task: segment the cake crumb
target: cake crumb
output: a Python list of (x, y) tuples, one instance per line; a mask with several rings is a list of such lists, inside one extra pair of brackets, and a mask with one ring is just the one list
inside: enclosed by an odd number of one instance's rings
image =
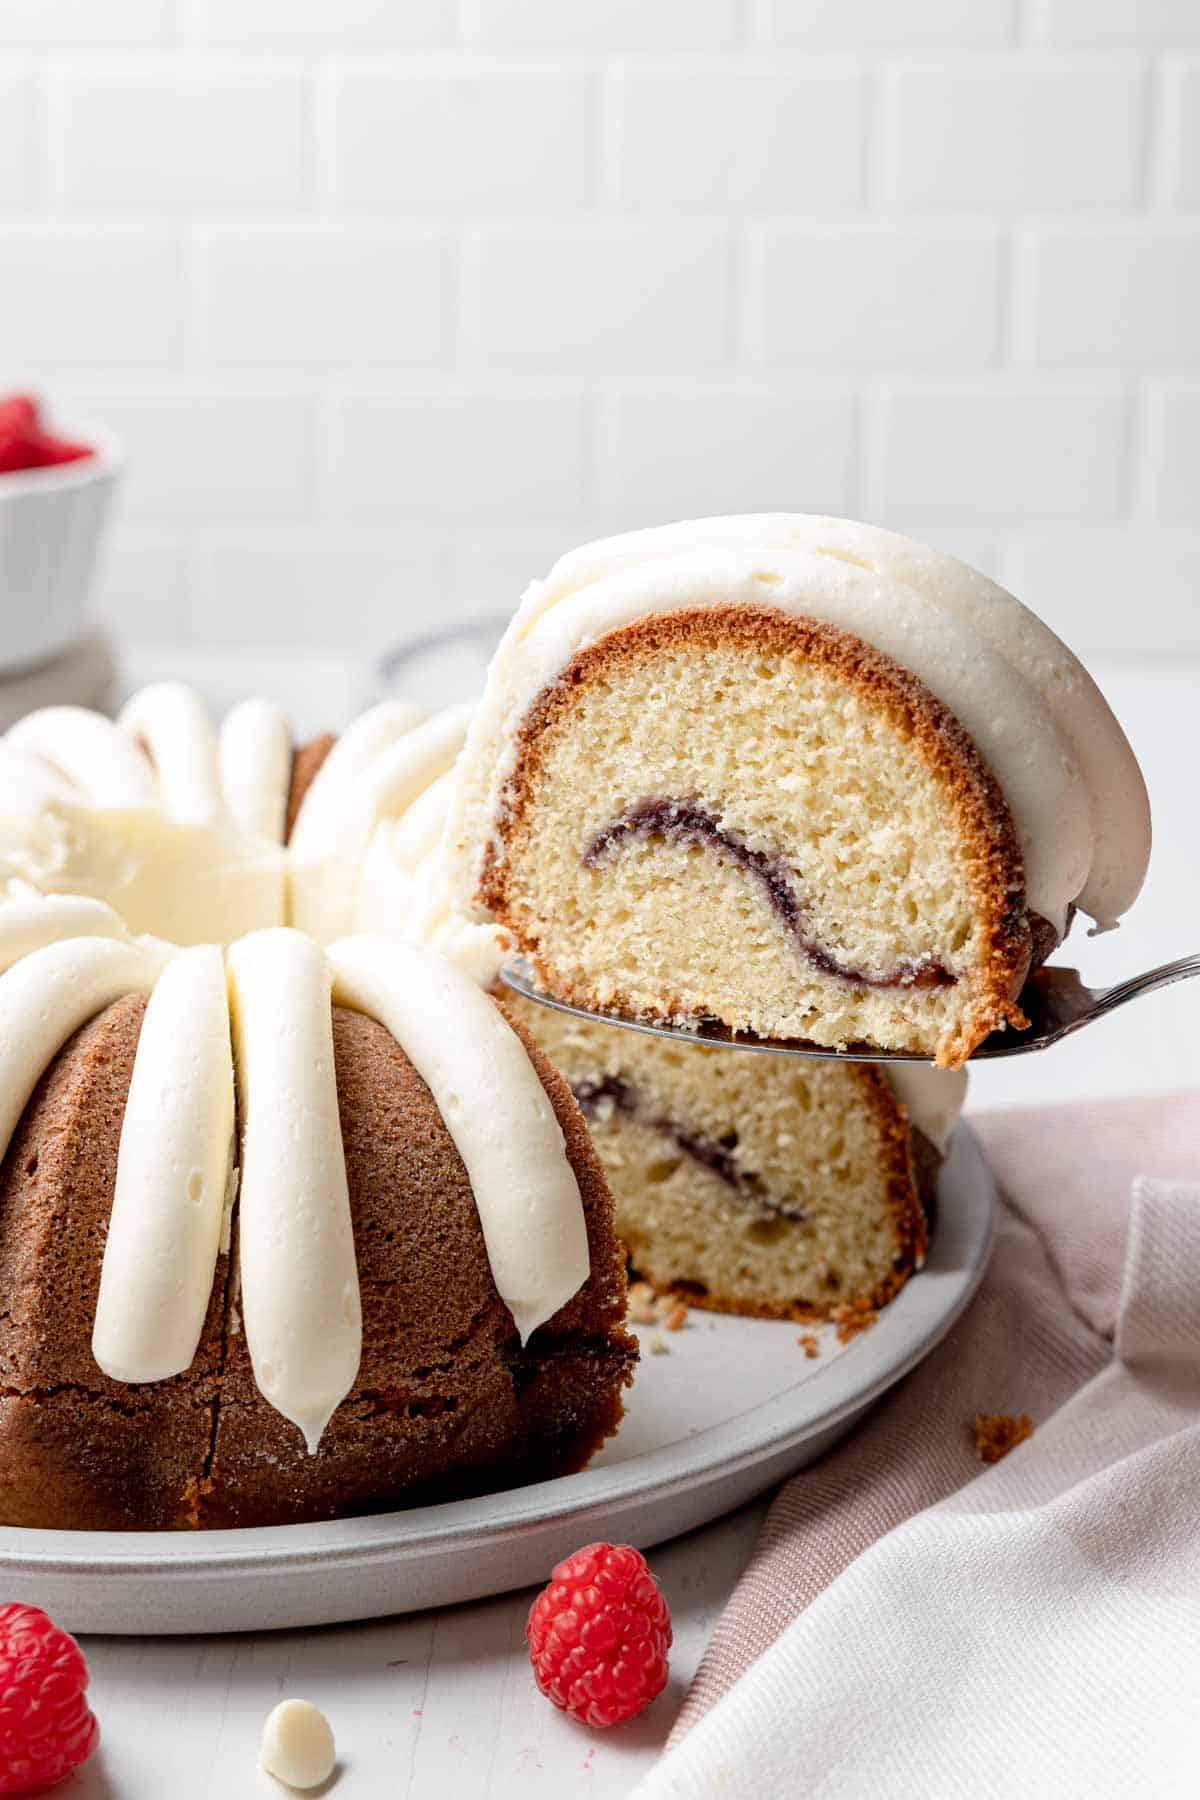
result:
[(688, 1317), (688, 1307), (682, 1300), (672, 1299), (669, 1306), (664, 1309), (660, 1307), (660, 1320), (666, 1330), (673, 1332), (680, 1330), (686, 1322)]
[(847, 1344), (855, 1337), (875, 1324), (878, 1318), (877, 1310), (866, 1302), (856, 1302), (839, 1306), (833, 1312), (832, 1317), (836, 1325), (836, 1335), (840, 1343)]
[(803, 1347), (806, 1358), (810, 1360), (817, 1358), (819, 1354), (819, 1340), (815, 1333), (801, 1333), (797, 1339), (798, 1344)]
[(658, 1316), (657, 1309), (657, 1297), (653, 1288), (648, 1282), (638, 1281), (630, 1286), (628, 1294), (628, 1318), (635, 1323), (654, 1323)]
[(1033, 1424), (1029, 1414), (977, 1414), (974, 1425), (975, 1442), (979, 1458), (985, 1464), (994, 1464), (1008, 1454), (1016, 1445), (1029, 1438), (1033, 1432)]
[(648, 1334), (646, 1344), (651, 1354), (669, 1354), (669, 1348), (661, 1333), (657, 1330)]

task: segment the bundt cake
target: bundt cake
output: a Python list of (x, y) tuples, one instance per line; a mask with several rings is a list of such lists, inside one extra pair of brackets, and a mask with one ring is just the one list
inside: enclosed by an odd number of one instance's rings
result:
[(447, 881), (464, 920), (498, 920), (528, 957), (546, 991), (585, 1007), (686, 1024), (708, 1019), (762, 1038), (904, 1050), (955, 1068), (991, 1030), (1023, 1023), (1017, 997), (1028, 974), (1064, 936), (1077, 906), (1107, 930), (1135, 899), (1150, 849), (1147, 797), (1133, 754), (1098, 690), (1068, 649), (1012, 596), (961, 563), (887, 532), (832, 519), (766, 515), (688, 523), (601, 542), (569, 554), (528, 591), (496, 655), (460, 766), (445, 843)]
[(624, 1329), (624, 1253), (613, 1231), (612, 1202), (577, 1103), (530, 1038), (470, 979), (434, 952), (368, 933), (353, 933), (355, 878), (375, 833), (450, 766), (464, 722), (377, 708), (337, 741), (294, 752), (282, 714), (256, 701), (230, 715), (218, 739), (191, 693), (169, 686), (140, 694), (117, 724), (68, 708), (30, 717), (0, 743), (0, 1523), (61, 1528), (186, 1528), (290, 1522), (459, 1496), (577, 1469), (616, 1425), (637, 1349)]

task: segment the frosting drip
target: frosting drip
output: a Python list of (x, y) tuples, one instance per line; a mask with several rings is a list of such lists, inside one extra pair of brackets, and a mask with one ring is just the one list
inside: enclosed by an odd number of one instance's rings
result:
[(71, 1035), (123, 994), (149, 992), (166, 963), (161, 948), (86, 936), (49, 944), (20, 960), (0, 976), (0, 1158), (7, 1151), (12, 1135), (41, 1076)]
[(369, 937), (352, 937), (330, 947), (334, 1000), (376, 1018), (395, 1038), (430, 1089), (467, 1170), (497, 1290), (511, 1312), (523, 1343), (573, 1296), (587, 1279), (590, 1265), (585, 1221), (578, 1187), (552, 1105), (521, 1042), (492, 1001), (469, 978), (430, 951)]
[(843, 961), (807, 928), (807, 911), (798, 894), (793, 870), (779, 857), (750, 847), (741, 835), (722, 826), (715, 814), (694, 802), (659, 798), (643, 800), (601, 828), (586, 848), (581, 859), (586, 867), (595, 867), (625, 841), (640, 837), (660, 837), (669, 842), (704, 846), (744, 869), (759, 882), (771, 907), (795, 941), (805, 958), (822, 972), (853, 984), (872, 988), (954, 986), (958, 977), (931, 955), (904, 961), (885, 971), (870, 971)]
[(113, 1203), (103, 1261), (92, 1343), (96, 1364), (113, 1379), (133, 1383), (161, 1380), (186, 1370), (196, 1354), (208, 1308), (220, 1245), (234, 1130), (234, 1083), (224, 962), (219, 948), (207, 945), (182, 952), (164, 972), (150, 998), (140, 1034), (121, 1135)]
[(329, 966), (319, 947), (300, 932), (279, 928), (253, 933), (234, 944), (228, 954), (228, 973), (243, 1134), (238, 1244), (243, 1324), (257, 1387), (269, 1402), (300, 1429), (314, 1455), (326, 1424), (355, 1381), (361, 1356), (361, 1307), (334, 1067)]

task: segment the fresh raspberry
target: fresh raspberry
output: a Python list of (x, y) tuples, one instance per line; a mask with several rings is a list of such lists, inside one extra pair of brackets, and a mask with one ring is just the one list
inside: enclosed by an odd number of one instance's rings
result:
[(40, 1608), (12, 1603), (0, 1607), (0, 1795), (36, 1794), (64, 1778), (91, 1755), (99, 1741), (99, 1727), (87, 1704), (88, 1669), (80, 1646)]
[(41, 429), (39, 402), (35, 395), (17, 393), (0, 399), (0, 437), (14, 436), (31, 437), (38, 435)]
[(608, 1727), (636, 1714), (662, 1691), (668, 1679), (668, 1651), (673, 1639), (668, 1608), (642, 1554), (631, 1546), (599, 1542), (582, 1548), (553, 1568), (551, 1584), (534, 1600), (525, 1630), (537, 1686), (557, 1706), (591, 1727)]
[(45, 467), (60, 465), (90, 457), (96, 453), (88, 445), (44, 434), (37, 443), (38, 466)]

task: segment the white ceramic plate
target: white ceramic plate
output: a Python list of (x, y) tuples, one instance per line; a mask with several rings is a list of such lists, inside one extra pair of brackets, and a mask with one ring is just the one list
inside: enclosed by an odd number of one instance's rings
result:
[(580, 1474), (464, 1502), (331, 1523), (208, 1533), (78, 1533), (1, 1528), (2, 1598), (37, 1603), (74, 1631), (142, 1634), (256, 1630), (349, 1621), (459, 1602), (543, 1581), (556, 1559), (598, 1536), (648, 1546), (717, 1518), (818, 1456), (935, 1346), (966, 1307), (982, 1277), (991, 1245), (995, 1204), (994, 1184), (973, 1135), (960, 1124), (942, 1173), (939, 1222), (928, 1262), (872, 1327), (843, 1346), (824, 1328), (819, 1358), (807, 1360), (792, 1323), (742, 1319), (693, 1311), (684, 1330), (664, 1336), (668, 1354), (644, 1354), (620, 1432)]

